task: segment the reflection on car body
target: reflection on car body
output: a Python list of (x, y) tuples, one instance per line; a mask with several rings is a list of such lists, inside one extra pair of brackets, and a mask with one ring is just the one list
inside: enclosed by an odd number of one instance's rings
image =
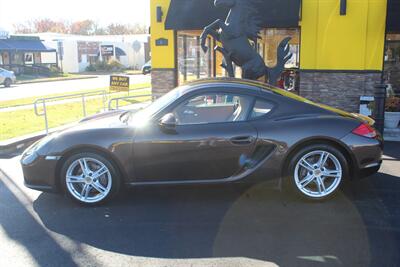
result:
[(124, 186), (135, 186), (173, 184), (206, 184), (265, 181), (275, 179), (281, 180), (298, 195), (313, 200), (321, 200), (333, 196), (344, 180), (371, 174), (379, 170), (382, 153), (382, 137), (371, 125), (373, 121), (363, 116), (349, 113), (326, 106), (317, 104), (290, 93), (258, 82), (234, 79), (208, 79), (194, 82), (171, 91), (144, 109), (134, 113), (111, 112), (87, 119), (75, 126), (46, 137), (26, 150), (21, 158), (26, 185), (31, 188), (45, 191), (64, 192), (78, 202), (90, 205), (104, 202), (112, 198)]

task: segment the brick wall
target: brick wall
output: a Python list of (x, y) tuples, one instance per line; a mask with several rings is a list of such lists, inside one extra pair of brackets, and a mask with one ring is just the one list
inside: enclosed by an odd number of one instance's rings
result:
[(369, 96), (374, 96), (374, 84), (379, 83), (381, 79), (381, 73), (352, 73), (314, 72), (300, 72), (300, 95), (313, 101), (325, 104), (351, 112), (359, 112), (359, 108), (360, 96), (364, 95)]
[(153, 69), (151, 73), (152, 83), (152, 93), (157, 94), (164, 94), (175, 88), (177, 86), (176, 75), (176, 70), (174, 69), (163, 69), (161, 70)]

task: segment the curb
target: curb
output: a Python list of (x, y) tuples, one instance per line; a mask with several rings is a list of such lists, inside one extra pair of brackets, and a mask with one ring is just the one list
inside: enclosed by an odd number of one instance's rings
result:
[(15, 138), (0, 142), (0, 158), (8, 157), (12, 157), (16, 156), (20, 154), (27, 148), (35, 142), (47, 135), (45, 133), (39, 132), (41, 133), (36, 133)]
[(23, 81), (15, 83), (16, 84), (25, 84), (42, 83), (53, 82), (64, 81), (77, 80), (90, 79), (97, 78), (99, 77), (94, 75), (92, 76), (81, 77), (69, 78), (63, 78), (51, 80), (41, 80), (34, 81), (36, 80), (30, 81)]
[[(37, 141), (41, 139), (47, 135), (45, 130), (33, 133), (10, 139), (2, 141), (0, 141), (0, 158), (8, 158), (20, 155), (24, 150)], [(68, 124), (54, 128), (49, 129), (49, 134), (53, 133), (60, 130), (67, 128), (75, 124), (76, 123)]]
[[(131, 76), (139, 75), (143, 75), (143, 73), (142, 72), (134, 73), (115, 72), (102, 72), (98, 71), (100, 72), (81, 72), (78, 74), (85, 75), (133, 75)], [(73, 74), (72, 72), (71, 74)]]

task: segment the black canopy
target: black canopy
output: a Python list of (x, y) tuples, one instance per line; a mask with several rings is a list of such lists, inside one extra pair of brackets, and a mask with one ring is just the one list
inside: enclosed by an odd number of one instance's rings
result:
[(10, 38), (6, 39), (0, 39), (0, 51), (8, 51), (29, 52), (55, 52), (56, 50), (52, 48), (50, 48), (44, 45), (39, 38), (31, 37), (27, 37), (11, 36)]
[[(229, 10), (219, 9), (213, 6), (213, 0), (172, 0), (166, 20), (166, 29), (183, 30), (198, 30), (203, 28), (217, 19), (224, 19)], [(300, 11), (300, 4), (301, 0), (264, 0), (264, 2), (259, 5), (258, 9), (263, 19), (263, 27), (280, 28), (298, 27)]]
[(395, 32), (399, 33), (400, 31), (400, 0), (388, 0), (387, 29), (388, 32)]

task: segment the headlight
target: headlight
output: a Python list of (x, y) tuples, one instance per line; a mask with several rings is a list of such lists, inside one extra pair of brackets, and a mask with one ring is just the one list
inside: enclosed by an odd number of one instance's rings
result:
[(23, 154), (27, 156), (35, 153), (39, 150), (43, 148), (46, 144), (47, 145), (52, 139), (53, 141), (54, 135), (49, 135), (36, 142), (28, 148), (25, 150)]
[(54, 137), (54, 135), (48, 135), (35, 143), (32, 145), (27, 149), (24, 152), (21, 160), (22, 164), (27, 165), (29, 165), (33, 163), (39, 156), (39, 155), (38, 151), (48, 144)]
[(38, 155), (36, 151), (32, 150), (25, 152), (21, 160), (21, 163), (24, 165), (29, 165), (33, 163), (38, 157)]

